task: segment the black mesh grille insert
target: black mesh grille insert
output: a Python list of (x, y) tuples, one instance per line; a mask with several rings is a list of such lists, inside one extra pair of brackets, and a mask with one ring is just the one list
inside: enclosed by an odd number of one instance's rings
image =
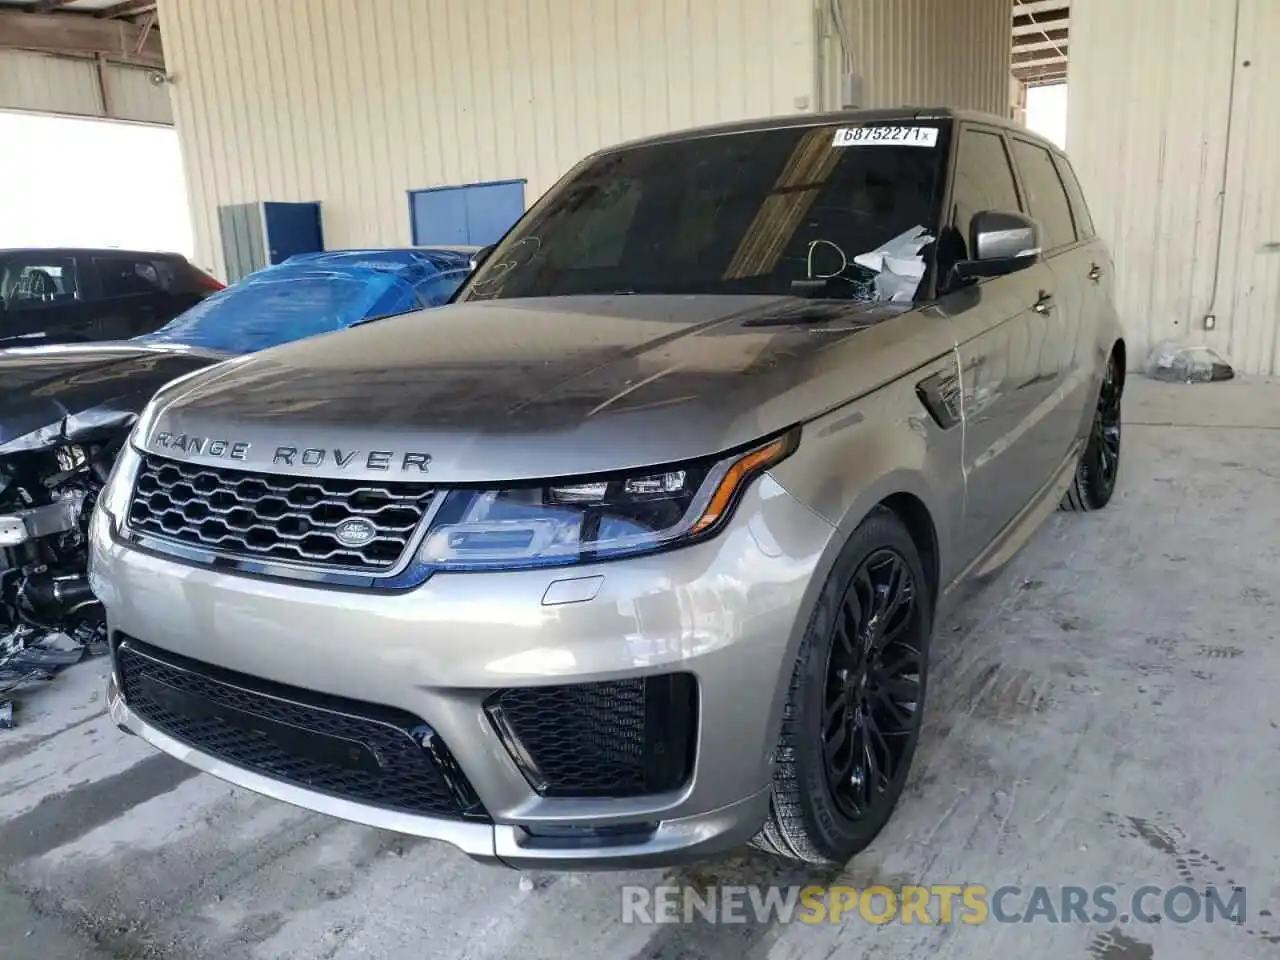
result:
[(317, 477), (292, 477), (184, 463), (147, 454), (137, 474), (129, 516), (130, 526), (139, 533), (174, 540), (223, 555), (302, 564), (316, 567), (379, 571), (393, 568), (405, 552), (432, 501), (433, 489), (424, 484), (388, 483)]
[(389, 708), (324, 696), (239, 675), (152, 648), (136, 640), (119, 636), (116, 659), (125, 702), (142, 720), (200, 751), (259, 774), (351, 801), (414, 814), (449, 818), (488, 819), (467, 780), (435, 731), (413, 715)]
[(692, 771), (697, 731), (697, 695), (695, 678), (688, 673), (595, 683), (506, 689), (496, 692), (485, 704), (494, 726), (532, 786), (542, 795), (560, 797), (633, 797), (670, 791), (685, 783)]

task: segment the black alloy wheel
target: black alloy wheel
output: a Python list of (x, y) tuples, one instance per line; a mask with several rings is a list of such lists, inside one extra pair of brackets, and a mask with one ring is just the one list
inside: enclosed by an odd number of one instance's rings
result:
[(874, 816), (908, 757), (908, 747), (916, 729), (921, 699), (921, 654), (913, 628), (918, 624), (916, 585), (904, 558), (887, 549), (872, 554), (858, 567), (842, 599), (835, 622), (828, 660), (822, 736), (827, 784), (840, 812), (853, 821)]
[(1118, 476), (1120, 461), (1121, 421), (1121, 392), (1115, 369), (1115, 362), (1112, 358), (1108, 363), (1100, 391), (1098, 407), (1094, 420), (1090, 443), (1096, 444), (1099, 455), (1099, 479), (1109, 490), (1114, 488)]
[(1120, 469), (1121, 439), (1121, 404), (1123, 382), (1113, 355), (1107, 363), (1085, 449), (1082, 453), (1075, 477), (1060, 505), (1063, 510), (1085, 512), (1104, 508), (1114, 493)]
[(871, 843), (889, 819), (905, 785), (918, 740), (926, 695), (929, 645), (933, 614), (932, 587), (926, 578), (918, 546), (898, 515), (879, 506), (850, 535), (822, 586), (797, 653), (773, 760), (773, 777), (769, 813), (753, 844), (766, 851), (811, 864), (842, 864)]

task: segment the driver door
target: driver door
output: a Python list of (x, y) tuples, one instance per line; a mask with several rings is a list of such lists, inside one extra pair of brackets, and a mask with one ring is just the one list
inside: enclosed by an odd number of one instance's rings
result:
[[(938, 302), (953, 324), (960, 362), (963, 439), (962, 465), (966, 490), (962, 565), (971, 561), (996, 539), (1050, 478), (1053, 447), (1052, 420), (1045, 417), (1054, 388), (1055, 372), (1045, 367), (1052, 357), (1054, 275), (1042, 261), (1009, 275), (950, 285)], [(979, 210), (1025, 211), (1004, 135), (999, 128), (964, 123), (958, 130), (952, 192), (939, 276), (945, 279), (953, 262), (968, 257), (970, 220)]]

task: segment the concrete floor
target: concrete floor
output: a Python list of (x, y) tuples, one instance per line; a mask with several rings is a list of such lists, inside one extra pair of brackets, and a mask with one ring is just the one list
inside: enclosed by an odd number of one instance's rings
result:
[[(1156, 384), (1134, 376), (1126, 400), (1125, 459), (1118, 499), (1099, 515), (1057, 516), (995, 582), (938, 630), (926, 730), (911, 783), (896, 816), (877, 842), (838, 876), (805, 874), (750, 856), (665, 873), (525, 876), (472, 864), (447, 847), (378, 833), (261, 799), (192, 772), (112, 728), (102, 713), (101, 663), (81, 665), (23, 701), (20, 728), (0, 733), (0, 949), (6, 960), (55, 957), (380, 958), (734, 958), (987, 958), (995, 955), (1120, 960), (1280, 957), (1280, 807), (1280, 660), (1275, 629), (1280, 576), (1280, 388), (1265, 382), (1194, 386)], [(839, 925), (624, 926), (620, 890), (624, 884), (810, 882), (1082, 886), (1243, 884), (1247, 889), (1246, 923), (872, 926), (855, 919)]]

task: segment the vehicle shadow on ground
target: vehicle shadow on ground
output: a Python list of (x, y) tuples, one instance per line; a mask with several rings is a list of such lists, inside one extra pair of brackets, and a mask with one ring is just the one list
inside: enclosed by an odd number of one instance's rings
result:
[[(931, 652), (929, 700), (917, 756), (897, 810), (881, 838), (841, 867), (796, 864), (748, 847), (724, 857), (671, 869), (658, 885), (691, 888), (705, 901), (708, 893), (726, 887), (768, 887), (845, 886), (860, 890), (879, 885), (897, 890), (922, 879), (885, 870), (883, 851), (895, 842), (894, 820), (910, 819), (911, 805), (925, 794), (931, 757), (942, 748), (959, 720), (969, 714), (968, 696), (973, 682), (973, 662), (986, 659), (981, 650), (982, 627), (1018, 596), (1014, 563), (965, 591), (964, 597), (953, 604), (944, 622), (935, 627)], [(692, 922), (655, 924), (653, 938), (631, 960), (722, 960), (766, 960), (787, 924), (771, 919), (760, 922), (748, 901), (735, 923), (710, 922), (693, 913)]]

